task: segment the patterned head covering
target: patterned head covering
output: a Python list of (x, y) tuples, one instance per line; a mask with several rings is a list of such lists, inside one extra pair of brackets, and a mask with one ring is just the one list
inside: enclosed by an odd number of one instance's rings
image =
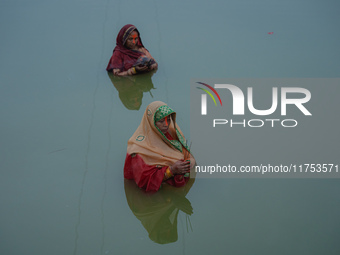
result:
[(116, 41), (116, 45), (113, 51), (113, 54), (110, 60), (106, 69), (107, 71), (111, 71), (113, 69), (119, 69), (122, 71), (127, 70), (133, 66), (136, 62), (143, 54), (142, 52), (130, 49), (126, 47), (125, 46), (126, 41), (130, 34), (134, 31), (138, 32), (138, 37), (139, 39), (137, 45), (139, 47), (145, 48), (144, 47), (139, 32), (135, 26), (131, 24), (127, 24), (122, 28), (121, 29), (117, 36)]
[[(140, 155), (146, 164), (153, 165), (169, 166), (179, 160), (184, 160), (184, 152), (183, 148), (189, 149), (186, 141), (182, 132), (176, 123), (176, 113), (164, 103), (160, 101), (156, 101), (148, 105), (139, 126), (131, 138), (129, 138), (127, 152), (129, 154), (136, 153)], [(172, 120), (169, 126), (169, 130), (168, 131), (175, 140), (169, 140), (156, 125), (156, 121), (170, 115)]]
[(116, 41), (116, 45), (120, 47), (125, 47), (125, 44), (128, 38), (133, 31), (136, 31), (138, 35), (139, 40), (138, 41), (138, 46), (143, 47), (144, 47), (140, 37), (140, 34), (138, 30), (135, 26), (131, 24), (128, 24), (121, 28), (121, 29), (117, 36)]
[(164, 118), (173, 113), (175, 113), (169, 106), (165, 105), (161, 106), (160, 106), (157, 110), (155, 114), (155, 122), (156, 122)]

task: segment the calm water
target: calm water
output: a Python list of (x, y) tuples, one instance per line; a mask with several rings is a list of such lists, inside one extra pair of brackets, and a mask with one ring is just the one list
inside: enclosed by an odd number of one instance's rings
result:
[[(340, 254), (340, 248), (340, 184), (340, 180), (280, 179), (199, 179), (184, 189), (163, 189), (154, 196), (145, 194), (123, 179), (123, 168), (127, 141), (138, 125), (145, 108), (151, 101), (160, 100), (166, 102), (178, 112), (178, 121), (184, 133), (189, 134), (189, 86), (191, 78), (312, 77), (339, 77), (340, 64), (339, 1), (293, 0), (284, 1), (262, 0), (201, 1), (175, 0), (171, 1), (53, 0), (46, 1), (0, 0), (0, 7), (0, 145), (0, 254), (12, 255), (69, 254), (258, 254)], [(106, 74), (105, 68), (112, 52), (119, 29), (128, 22), (136, 25), (140, 31), (144, 44), (159, 63), (159, 70), (152, 75), (116, 80)]]

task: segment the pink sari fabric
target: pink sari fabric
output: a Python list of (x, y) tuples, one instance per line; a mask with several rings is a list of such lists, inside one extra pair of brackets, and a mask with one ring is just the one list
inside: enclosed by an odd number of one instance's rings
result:
[(143, 55), (143, 52), (138, 51), (129, 49), (125, 47), (125, 43), (130, 34), (135, 30), (138, 34), (139, 39), (137, 44), (140, 48), (144, 48), (139, 32), (135, 26), (130, 24), (126, 24), (120, 31), (117, 36), (116, 41), (116, 46), (113, 51), (113, 54), (108, 64), (106, 69), (107, 71), (111, 71), (114, 69), (119, 69), (122, 73), (122, 71), (126, 71), (132, 67), (137, 61), (139, 57)]
[[(138, 154), (132, 155), (127, 154), (126, 156), (124, 168), (124, 177), (127, 179), (133, 179), (139, 187), (144, 189), (147, 191), (158, 191), (161, 186), (162, 182), (163, 182), (164, 174), (168, 166), (159, 167), (152, 165), (147, 165), (143, 160)], [(190, 178), (186, 177), (183, 175), (176, 175), (171, 178), (165, 181), (168, 184), (172, 186), (179, 187), (184, 186), (188, 182)], [(174, 140), (169, 133), (165, 134), (169, 140)]]

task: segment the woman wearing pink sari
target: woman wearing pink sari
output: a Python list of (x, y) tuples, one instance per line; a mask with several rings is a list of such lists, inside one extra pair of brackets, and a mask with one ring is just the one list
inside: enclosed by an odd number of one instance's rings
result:
[(120, 31), (116, 39), (116, 46), (113, 51), (113, 53), (106, 69), (109, 72), (113, 72), (114, 75), (119, 76), (133, 75), (139, 73), (146, 72), (157, 69), (158, 66), (156, 62), (149, 52), (144, 46), (140, 37), (140, 33), (134, 25), (126, 24)]

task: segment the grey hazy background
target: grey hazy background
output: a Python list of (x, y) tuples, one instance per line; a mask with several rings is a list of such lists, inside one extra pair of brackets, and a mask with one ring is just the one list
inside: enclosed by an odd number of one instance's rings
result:
[[(340, 138), (338, 134), (339, 124), (338, 114), (339, 106), (340, 79), (334, 78), (293, 78), (277, 79), (269, 78), (265, 79), (254, 78), (250, 79), (207, 79), (202, 81), (213, 87), (217, 84), (232, 84), (241, 89), (244, 97), (244, 115), (233, 115), (233, 98), (228, 89), (216, 88), (222, 102), (222, 107), (214, 93), (208, 88), (198, 83), (201, 79), (191, 79), (191, 112), (190, 116), (192, 149), (198, 160), (198, 169), (207, 170), (206, 166), (235, 166), (237, 171), (233, 173), (220, 172), (212, 174), (208, 173), (198, 174), (197, 177), (208, 178), (227, 178), (231, 177), (246, 178), (340, 178), (339, 144)], [(294, 105), (288, 104), (286, 108), (286, 115), (281, 114), (281, 91), (282, 87), (293, 88), (305, 88), (311, 93), (311, 99), (303, 105), (311, 115), (306, 115)], [(252, 114), (248, 108), (248, 87), (252, 87), (253, 93), (253, 106), (259, 110), (269, 109), (272, 105), (272, 88), (277, 87), (277, 108), (272, 114), (264, 116)], [(240, 167), (260, 166), (283, 167), (292, 172), (258, 174), (242, 173)], [(204, 88), (211, 92), (217, 103), (216, 107), (212, 98), (207, 94), (207, 115), (201, 115), (201, 95), (208, 93), (196, 88)], [(303, 93), (286, 93), (289, 99), (306, 97)], [(227, 124), (218, 124), (213, 128), (214, 119), (228, 120)], [(275, 119), (275, 121), (266, 121), (266, 119)]]
[[(340, 180), (282, 179), (257, 180), (253, 179), (197, 179), (187, 196), (195, 212), (189, 217), (193, 230), (187, 228), (186, 213), (180, 212), (178, 216), (178, 241), (170, 244), (161, 245), (151, 241), (146, 230), (129, 208), (124, 192), (123, 169), (127, 141), (138, 125), (146, 105), (155, 100), (165, 101), (178, 112), (178, 122), (185, 135), (190, 136), (190, 78), (339, 78), (340, 61), (339, 42), (339, 2), (334, 0), (291, 0), (287, 1), (269, 0), (190, 1), (184, 0), (164, 1), (58, 0), (0, 0), (0, 7), (0, 206), (0, 253), (8, 255), (113, 254), (307, 254), (339, 254)], [(140, 110), (131, 111), (124, 106), (105, 70), (115, 44), (116, 35), (122, 26), (129, 23), (136, 25), (140, 32), (145, 46), (159, 63), (159, 70), (152, 78), (155, 89), (150, 93), (144, 93)], [(317, 132), (311, 139), (321, 136)]]

